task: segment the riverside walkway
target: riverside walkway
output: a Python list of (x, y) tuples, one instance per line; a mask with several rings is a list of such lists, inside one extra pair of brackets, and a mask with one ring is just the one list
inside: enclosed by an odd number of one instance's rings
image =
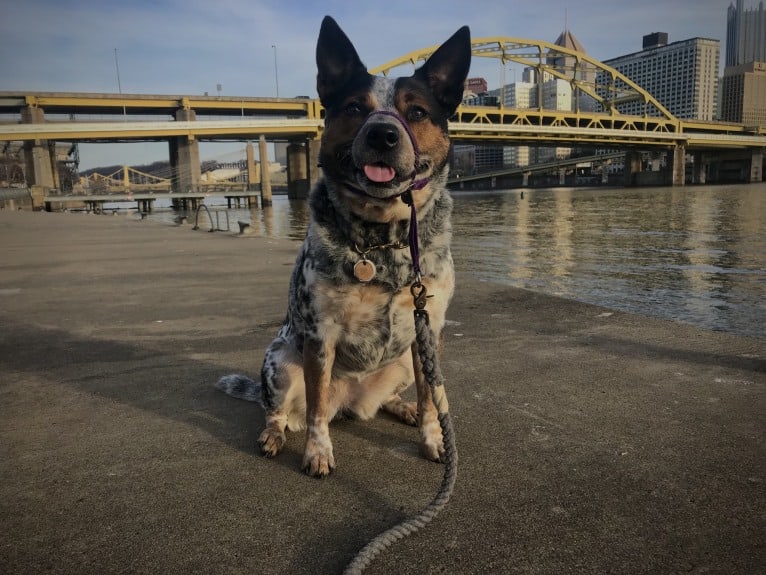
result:
[[(254, 445), (264, 419), (259, 407), (220, 394), (212, 385), (223, 373), (258, 373), (263, 352), (283, 317), (289, 275), (298, 244), (231, 233), (211, 233), (124, 216), (0, 211), (0, 569), (1, 573), (336, 574), (370, 538), (426, 504), (436, 492), (444, 469), (417, 456), (417, 431), (382, 415), (370, 422), (342, 421), (331, 426), (338, 469), (322, 482), (299, 472), (303, 436), (291, 433), (285, 451), (273, 461), (258, 456)], [(706, 331), (683, 324), (627, 314), (475, 280), (459, 272), (457, 294), (449, 312), (442, 363), (460, 454), (459, 478), (452, 501), (430, 526), (378, 557), (367, 573), (534, 574), (751, 574), (766, 572), (766, 341)]]

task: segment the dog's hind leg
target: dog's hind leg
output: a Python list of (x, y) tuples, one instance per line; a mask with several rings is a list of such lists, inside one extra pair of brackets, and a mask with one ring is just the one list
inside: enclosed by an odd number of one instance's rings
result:
[(258, 441), (262, 454), (268, 458), (276, 456), (283, 446), (286, 440), (285, 429), (287, 425), (288, 418), (286, 413), (281, 410), (275, 410), (266, 413), (266, 426), (260, 435)]
[(386, 369), (386, 377), (397, 383), (390, 396), (382, 403), (381, 408), (386, 412), (396, 417), (405, 424), (415, 426), (418, 424), (418, 407), (416, 402), (411, 402), (403, 400), (399, 394), (410, 386), (414, 379), (413, 367), (412, 360), (409, 353), (405, 352), (396, 363)]
[(397, 393), (383, 403), (381, 407), (384, 411), (396, 417), (405, 424), (413, 426), (418, 425), (418, 410), (416, 402), (410, 402), (403, 400)]
[(414, 379), (411, 355), (408, 350), (394, 362), (386, 366), (366, 378), (363, 383), (364, 393), (359, 396), (353, 407), (357, 415), (363, 419), (368, 419), (375, 416), (379, 409), (392, 415), (404, 423), (413, 426), (417, 425), (417, 403), (403, 400), (399, 394), (411, 386)]
[(299, 356), (288, 342), (278, 337), (271, 345), (265, 355), (261, 376), (263, 389), (263, 404), (266, 411), (266, 425), (258, 440), (262, 453), (267, 457), (275, 457), (286, 443), (285, 428), (295, 431), (305, 426), (305, 394), (303, 382), (303, 372)]

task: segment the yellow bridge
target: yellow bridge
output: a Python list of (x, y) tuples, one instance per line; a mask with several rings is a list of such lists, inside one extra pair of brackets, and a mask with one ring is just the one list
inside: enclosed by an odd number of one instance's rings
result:
[[(635, 154), (639, 150), (665, 150), (673, 154), (673, 184), (684, 184), (684, 155), (696, 153), (700, 165), (717, 155), (732, 151), (751, 162), (750, 181), (762, 181), (763, 152), (766, 147), (766, 127), (676, 118), (653, 96), (619, 72), (585, 54), (546, 42), (506, 37), (473, 38), (472, 44), (473, 57), (497, 59), (501, 67), (510, 61), (536, 70), (538, 78), (556, 78), (570, 83), (575, 110), (523, 109), (506, 108), (502, 102), (495, 107), (460, 106), (448, 126), (454, 141), (504, 145), (574, 145), (606, 149), (623, 149)], [(323, 127), (323, 109), (316, 98), (264, 98), (246, 97), (0, 92), (0, 142), (23, 142), (36, 171), (44, 172), (44, 158), (35, 160), (35, 153), (43, 157), (46, 142), (97, 142), (166, 140), (170, 143), (171, 163), (180, 168), (180, 189), (192, 188), (199, 180), (199, 159), (193, 151), (199, 140), (247, 140), (261, 138), (291, 142), (303, 150), (293, 155), (302, 164), (292, 178), (314, 180), (310, 168)], [(433, 46), (413, 52), (369, 71), (386, 75), (403, 66), (407, 75), (437, 48)], [(623, 114), (620, 110), (639, 101), (642, 115)], [(56, 187), (43, 174), (36, 183)], [(625, 164), (636, 163), (628, 157)]]

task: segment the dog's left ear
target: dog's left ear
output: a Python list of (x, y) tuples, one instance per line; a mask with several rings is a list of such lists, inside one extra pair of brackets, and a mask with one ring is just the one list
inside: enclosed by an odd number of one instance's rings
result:
[(437, 99), (444, 107), (450, 117), (462, 100), (464, 89), (464, 84), (470, 67), (471, 57), (470, 31), (468, 26), (463, 26), (436, 50), (429, 58), (422, 67), (415, 71), (415, 75), (426, 82)]
[(326, 15), (322, 22), (316, 49), (317, 75), (317, 89), (320, 100), (325, 108), (331, 107), (335, 97), (338, 93), (343, 93), (349, 83), (360, 75), (368, 76), (366, 68), (360, 59), (352, 43), (333, 18)]

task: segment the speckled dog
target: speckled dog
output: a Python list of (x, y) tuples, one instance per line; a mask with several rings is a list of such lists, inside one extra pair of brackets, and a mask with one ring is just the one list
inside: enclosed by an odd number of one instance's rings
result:
[(310, 475), (322, 477), (336, 467), (328, 425), (341, 412), (368, 420), (381, 408), (411, 425), (419, 425), (422, 451), (427, 458), (440, 461), (444, 454), (437, 414), (427, 384), (417, 384), (417, 403), (404, 402), (399, 394), (415, 381), (413, 367), (414, 318), (410, 287), (416, 278), (408, 245), (410, 209), (401, 196), (410, 193), (417, 212), (420, 270), (427, 290), (430, 325), (438, 338), (454, 288), (454, 270), (450, 250), (452, 201), (445, 187), (449, 149), (447, 121), (461, 101), (471, 55), (469, 29), (463, 26), (411, 76), (394, 79), (369, 75), (348, 38), (330, 16), (322, 22), (316, 54), (318, 68), (317, 89), (326, 114), (320, 154), (323, 177), (310, 193), (311, 221), (291, 277), (287, 317), (265, 355), (260, 383), (239, 375), (225, 376), (217, 386), (232, 395), (259, 400), (266, 411), (266, 426), (258, 441), (266, 457), (276, 456), (286, 441), (285, 430), (308, 429), (302, 467)]

